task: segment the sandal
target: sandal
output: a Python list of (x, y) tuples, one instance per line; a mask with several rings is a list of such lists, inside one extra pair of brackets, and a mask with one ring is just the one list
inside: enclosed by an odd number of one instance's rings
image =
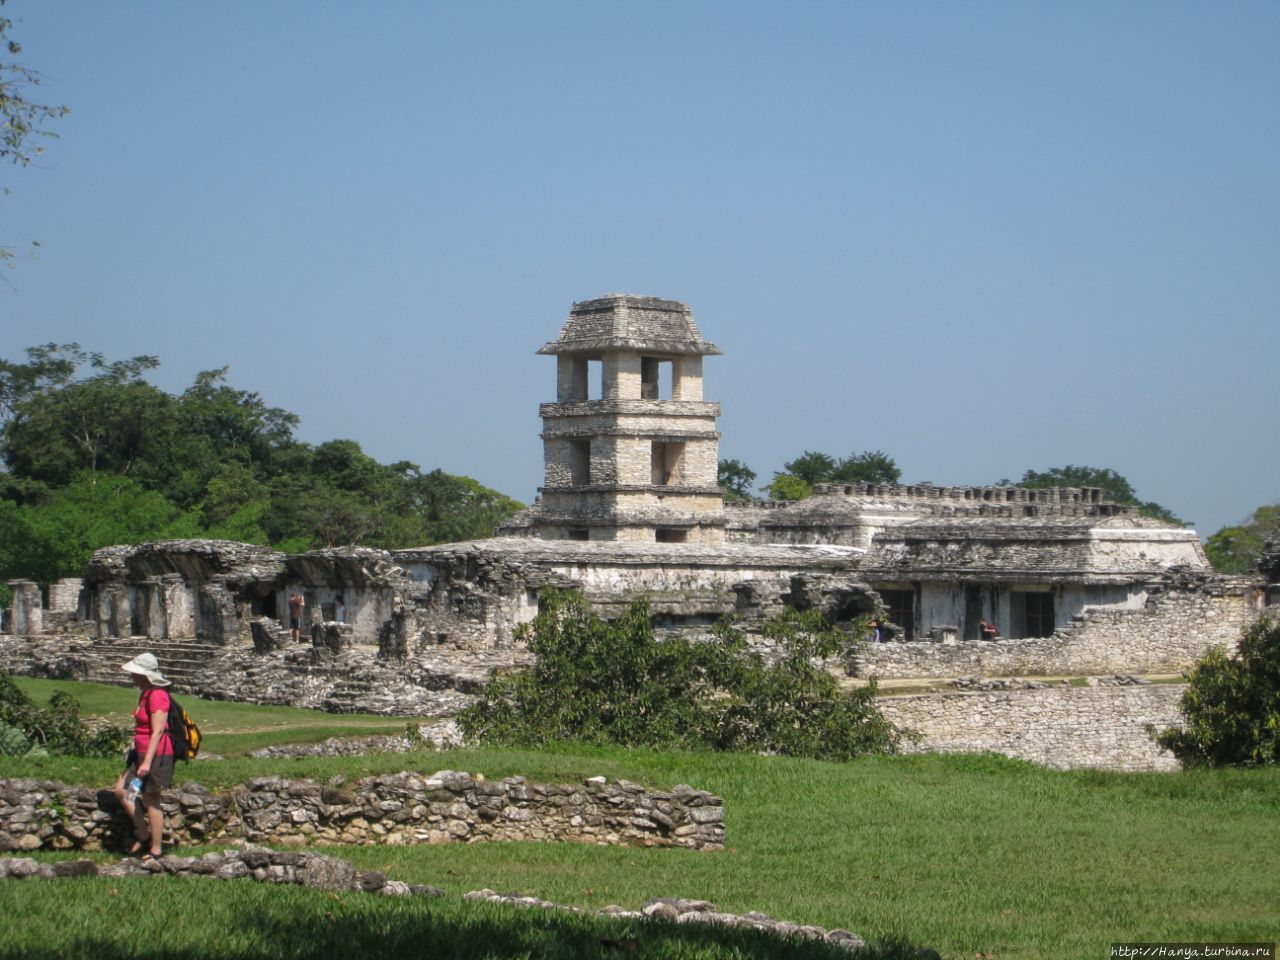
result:
[(138, 837), (135, 833), (135, 839), (131, 845), (127, 848), (125, 855), (128, 857), (138, 857), (148, 848), (150, 839), (149, 835), (145, 837)]
[(158, 862), (163, 855), (164, 852), (156, 853), (149, 850), (142, 854), (139, 859), (141, 863)]

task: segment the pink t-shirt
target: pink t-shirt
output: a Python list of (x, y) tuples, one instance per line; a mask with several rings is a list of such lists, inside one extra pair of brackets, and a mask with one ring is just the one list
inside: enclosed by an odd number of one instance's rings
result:
[[(134, 740), (134, 748), (138, 755), (139, 763), (144, 758), (151, 738), (151, 714), (158, 711), (168, 712), (171, 708), (171, 701), (167, 692), (160, 688), (154, 687), (142, 693), (137, 710), (132, 715), (135, 721)], [(162, 735), (155, 755), (173, 755), (173, 748), (167, 729)]]

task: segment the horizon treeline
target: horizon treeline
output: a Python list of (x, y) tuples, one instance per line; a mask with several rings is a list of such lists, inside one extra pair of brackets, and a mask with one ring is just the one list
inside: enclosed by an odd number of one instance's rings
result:
[(266, 545), (290, 552), (350, 544), (391, 549), (487, 537), (522, 504), (469, 478), (403, 461), (383, 465), (363, 452), (356, 440), (337, 439), (314, 445), (295, 439), (298, 417), (226, 382), (227, 367), (202, 372), (182, 394), (169, 394), (145, 379), (160, 363), (153, 355), (113, 361), (73, 344), (28, 347), (26, 362), (0, 362), (0, 581), (22, 577), (46, 583), (79, 573), (96, 548), (153, 539), (216, 538)]

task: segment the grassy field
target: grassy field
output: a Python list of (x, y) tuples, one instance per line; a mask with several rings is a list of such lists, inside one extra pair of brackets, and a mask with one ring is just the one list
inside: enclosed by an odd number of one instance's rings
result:
[[(326, 911), (351, 920), (352, 929), (398, 927), (397, 911), (416, 910), (459, 932), (474, 922), (456, 895), (483, 886), (593, 908), (612, 903), (635, 907), (654, 894), (704, 898), (732, 911), (760, 910), (776, 917), (853, 930), (869, 938), (899, 936), (952, 957), (1105, 958), (1113, 941), (1274, 941), (1280, 932), (1280, 770), (1210, 771), (1169, 774), (1062, 773), (992, 756), (873, 758), (844, 765), (742, 755), (665, 753), (567, 747), (549, 751), (473, 750), (347, 758), (258, 761), (242, 756), (247, 744), (269, 732), (280, 743), (330, 735), (349, 718), (192, 700), (187, 706), (210, 731), (210, 748), (228, 759), (183, 765), (178, 776), (222, 788), (267, 773), (318, 778), (448, 768), (563, 782), (601, 774), (663, 787), (685, 782), (725, 797), (728, 850), (716, 853), (530, 844), (358, 848), (333, 851), (396, 879), (435, 884), (450, 893), (448, 904), (381, 906), (300, 891), (231, 890), (236, 884), (202, 886), (201, 909), (237, 917), (247, 902), (266, 916), (296, 916), (323, 929)], [(117, 774), (115, 762), (54, 759), (0, 762), (0, 776), (31, 776), (107, 784)], [(84, 917), (129, 913), (151, 895), (128, 884), (94, 881), (76, 886), (76, 908)], [(0, 916), (36, 919), (50, 901), (33, 883), (0, 885)], [(197, 911), (182, 925), (192, 944), (174, 948), (173, 956), (241, 956), (240, 947), (201, 952), (200, 944), (216, 942), (216, 925)], [(72, 685), (90, 712), (131, 708), (130, 691)], [(546, 932), (512, 934), (513, 952), (424, 952), (413, 956), (559, 956), (529, 943)], [(592, 927), (563, 935), (583, 949), (564, 956), (612, 956)], [(395, 731), (404, 722), (352, 717), (348, 732)], [(770, 956), (757, 945), (720, 944), (708, 956)], [(42, 933), (72, 952), (75, 925), (53, 923)], [(1, 955), (47, 942), (23, 936), (0, 946)], [(682, 941), (653, 946), (653, 956), (682, 956)], [(94, 956), (127, 956), (127, 943), (113, 940)], [(45, 696), (50, 685), (22, 681), (28, 691)], [(70, 892), (74, 880), (42, 885)]]

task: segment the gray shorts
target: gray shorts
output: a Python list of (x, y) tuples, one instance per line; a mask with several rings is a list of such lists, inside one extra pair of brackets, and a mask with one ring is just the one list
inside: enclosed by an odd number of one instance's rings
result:
[[(159, 792), (171, 786), (175, 765), (175, 757), (171, 754), (153, 756), (150, 772), (143, 782), (143, 793)], [(126, 782), (134, 778), (140, 760), (135, 751), (131, 750), (128, 756), (126, 768)]]

